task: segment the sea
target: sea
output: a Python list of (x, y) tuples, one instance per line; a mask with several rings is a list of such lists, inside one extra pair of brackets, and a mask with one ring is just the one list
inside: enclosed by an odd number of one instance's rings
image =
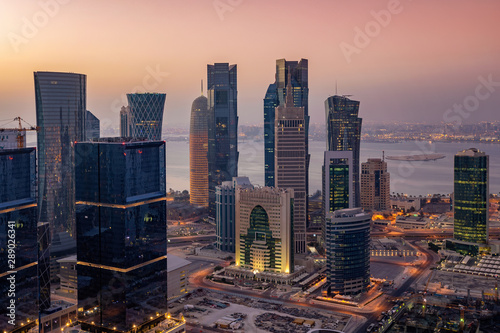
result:
[[(369, 158), (382, 158), (383, 154), (387, 156), (413, 155), (437, 153), (445, 155), (444, 158), (432, 161), (403, 161), (387, 160), (391, 180), (390, 189), (391, 193), (400, 193), (410, 195), (449, 194), (453, 192), (453, 172), (454, 156), (457, 152), (470, 148), (476, 148), (489, 155), (489, 180), (490, 193), (500, 193), (500, 145), (483, 143), (451, 143), (420, 141), (407, 141), (409, 142), (389, 143), (361, 142), (360, 162), (365, 162)], [(189, 143), (185, 141), (171, 141), (167, 140), (167, 189), (182, 190), (189, 189)], [(264, 185), (264, 141), (242, 140), (238, 142), (239, 157), (238, 176), (247, 176), (254, 185)], [(322, 141), (309, 141), (309, 150), (311, 157), (309, 172), (310, 181), (309, 188), (310, 195), (321, 188), (322, 178), (321, 173), (326, 143)]]

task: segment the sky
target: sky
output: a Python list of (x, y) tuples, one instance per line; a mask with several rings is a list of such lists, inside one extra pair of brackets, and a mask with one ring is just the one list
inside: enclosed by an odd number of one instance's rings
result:
[[(217, 62), (228, 62), (238, 66), (238, 113), (241, 124), (259, 124), (263, 122), (263, 99), (268, 85), (274, 81), (276, 59), (298, 60), (303, 57), (309, 60), (309, 110), (313, 124), (324, 122), (324, 100), (335, 92), (336, 81), (339, 94), (348, 94), (361, 102), (359, 115), (366, 121), (400, 121), (430, 123), (446, 121), (467, 122), (500, 120), (500, 47), (499, 30), (500, 0), (422, 0), (352, 1), (330, 0), (305, 1), (285, 0), (156, 0), (143, 1), (121, 0), (15, 0), (0, 0), (0, 121), (20, 116), (32, 124), (36, 124), (33, 71), (57, 71), (87, 74), (87, 108), (101, 119), (101, 128), (119, 127), (119, 109), (127, 92), (166, 92), (165, 123), (167, 127), (185, 126), (189, 124), (191, 103), (200, 93), (200, 79), (206, 81), (206, 65)], [(453, 109), (454, 104), (465, 108)]]

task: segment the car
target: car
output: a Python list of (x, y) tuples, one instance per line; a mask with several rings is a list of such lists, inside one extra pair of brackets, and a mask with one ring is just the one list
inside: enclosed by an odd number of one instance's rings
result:
[(374, 330), (375, 324), (371, 324), (367, 327), (366, 332), (372, 332), (373, 328)]

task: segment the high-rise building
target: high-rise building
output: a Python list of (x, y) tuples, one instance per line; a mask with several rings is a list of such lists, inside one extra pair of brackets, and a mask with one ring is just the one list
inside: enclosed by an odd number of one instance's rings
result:
[(127, 94), (128, 106), (129, 107), (128, 120), (130, 128), (129, 136), (136, 138), (145, 138), (154, 141), (161, 140), (163, 116), (166, 97), (166, 93), (134, 93), (130, 94)]
[(130, 113), (130, 107), (128, 106), (122, 106), (120, 112), (120, 136), (123, 137), (130, 137), (132, 132), (131, 128)]
[(294, 248), (297, 253), (306, 253), (306, 232), (307, 210), (307, 140), (306, 121), (304, 113), (304, 107), (295, 107), (293, 103), (293, 96), (292, 92), (291, 79), (289, 78), (287, 98), (285, 103), (276, 108), (275, 131), (275, 186), (279, 188), (293, 189), (294, 197)]
[(215, 218), (215, 187), (222, 184), (223, 181), (228, 181), (238, 176), (238, 144), (237, 129), (238, 125), (237, 106), (237, 66), (226, 63), (216, 63), (213, 65), (207, 65), (208, 91), (208, 108), (209, 112), (208, 129), (208, 163), (209, 185), (209, 215)]
[(208, 99), (202, 94), (193, 101), (191, 111), (190, 133), (189, 144), (190, 172), (190, 200), (191, 204), (199, 206), (208, 207), (208, 161), (207, 157), (208, 153)]
[(37, 267), (37, 206), (35, 194), (36, 178), (36, 153), (34, 148), (24, 148), (20, 149), (0, 149), (0, 292), (0, 330), (4, 332), (19, 331), (21, 327), (29, 322), (35, 323), (38, 318), (37, 296), (38, 292)]
[(91, 140), (100, 138), (100, 121), (94, 114), (87, 110), (86, 113), (86, 123), (85, 136), (85, 140)]
[(19, 145), (19, 134), (21, 137), (21, 141), (24, 145), (21, 147), (26, 147), (26, 131), (21, 131), (9, 129), (0, 129), (0, 149), (13, 149), (20, 148)]
[(354, 208), (353, 203), (354, 199), (353, 192), (353, 151), (325, 151), (324, 155), (323, 172), (322, 177), (323, 189), (322, 193), (323, 197), (322, 236), (322, 241), (326, 240), (326, 214), (331, 213), (337, 210), (350, 208)]
[(76, 182), (78, 250), (77, 254), (78, 296), (79, 320), (82, 324), (82, 329), (89, 331), (106, 331), (115, 330), (125, 332), (133, 330), (135, 324), (138, 328), (144, 321), (156, 320), (166, 313), (167, 276), (166, 225), (165, 141), (137, 141), (133, 139), (126, 141), (122, 138), (102, 138), (95, 142), (84, 142), (75, 144), (75, 154), (86, 156), (76, 167), (75, 172)]
[[(265, 180), (265, 186), (275, 186), (275, 168), (274, 164), (275, 160), (274, 152), (275, 144), (274, 130), (275, 120), (275, 108), (280, 105), (284, 105), (286, 98), (289, 73), (290, 74), (293, 96), (293, 105), (296, 107), (304, 107), (306, 135), (307, 139), (309, 121), (308, 108), (308, 59), (302, 59), (299, 61), (288, 61), (279, 58), (276, 62), (275, 82), (269, 85), (264, 100), (264, 122)], [(309, 165), (309, 156), (307, 153), (307, 168)], [(308, 152), (308, 142), (306, 142), (306, 152)], [(308, 171), (307, 173), (307, 185), (308, 183)]]
[(387, 171), (387, 162), (381, 159), (376, 158), (372, 159), (371, 158), (366, 162), (361, 164), (361, 179), (360, 183), (361, 195), (361, 207), (366, 210), (381, 211), (390, 210), (390, 175)]
[(336, 212), (326, 214), (326, 247), (327, 269), (327, 286), (325, 290), (328, 295), (336, 294), (349, 295), (360, 293), (366, 289), (370, 283), (370, 227), (371, 215), (365, 212), (360, 208), (350, 208), (334, 211)]
[(47, 72), (34, 72), (35, 88), (37, 125), (41, 129), (37, 132), (38, 158), (38, 215), (39, 221), (50, 223), (51, 233), (66, 232), (74, 238), (75, 234), (75, 212), (74, 153), (73, 142), (85, 140), (86, 94), (86, 75), (73, 73)]
[(248, 178), (249, 177), (233, 177), (233, 181), (225, 181), (220, 185), (216, 186), (216, 237), (217, 235), (216, 245), (219, 250), (229, 252), (235, 252), (235, 194), (238, 189), (241, 188), (253, 187)]
[(471, 148), (457, 153), (454, 158), (454, 239), (459, 241), (482, 244), (487, 244), (489, 236), (489, 156), (475, 148)]
[(359, 107), (359, 101), (355, 101), (343, 96), (334, 95), (328, 98), (325, 103), (327, 130), (327, 150), (332, 151), (344, 151), (349, 150), (353, 151), (353, 181), (354, 207), (360, 207), (361, 203), (360, 194), (359, 174), (360, 162), (360, 143), (362, 119), (358, 117)]
[(261, 272), (282, 273), (289, 274), (294, 272), (293, 209), (294, 196), (292, 190), (266, 187), (252, 188), (239, 188), (236, 192), (236, 245), (235, 262), (236, 266), (253, 271), (255, 273)]

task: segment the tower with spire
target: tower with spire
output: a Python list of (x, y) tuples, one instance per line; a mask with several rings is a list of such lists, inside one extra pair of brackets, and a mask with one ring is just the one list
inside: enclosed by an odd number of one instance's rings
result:
[(284, 103), (275, 108), (275, 118), (274, 135), (275, 139), (274, 156), (274, 162), (275, 186), (279, 188), (290, 189), (294, 189), (293, 240), (294, 247), (293, 251), (300, 254), (306, 252), (306, 232), (307, 210), (307, 137), (305, 111), (305, 107), (298, 107), (294, 106), (293, 88), (291, 82), (291, 72), (289, 69), (288, 74), (288, 83), (286, 87), (286, 97)]

